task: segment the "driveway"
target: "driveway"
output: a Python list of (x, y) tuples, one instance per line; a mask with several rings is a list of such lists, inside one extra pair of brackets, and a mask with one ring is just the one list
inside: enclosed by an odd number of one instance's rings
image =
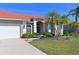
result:
[(26, 42), (22, 39), (0, 39), (0, 55), (46, 55), (46, 54), (36, 48), (27, 42)]

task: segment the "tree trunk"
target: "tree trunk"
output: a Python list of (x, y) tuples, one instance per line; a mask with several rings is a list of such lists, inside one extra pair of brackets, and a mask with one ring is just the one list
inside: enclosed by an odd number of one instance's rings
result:
[(77, 14), (75, 16), (75, 21), (77, 22), (78, 21)]
[(56, 24), (55, 23), (54, 28), (55, 32), (54, 39), (57, 40), (59, 39), (59, 34), (58, 29)]
[(57, 27), (56, 23), (54, 26), (55, 36), (58, 34)]
[(60, 35), (63, 35), (63, 24), (61, 24)]

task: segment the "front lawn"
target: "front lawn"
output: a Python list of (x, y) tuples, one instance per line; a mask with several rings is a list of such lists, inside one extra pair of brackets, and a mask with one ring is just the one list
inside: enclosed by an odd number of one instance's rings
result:
[(70, 40), (66, 40), (62, 39), (57, 40), (43, 39), (35, 40), (31, 42), (32, 45), (46, 53), (46, 54), (51, 55), (75, 55), (79, 54), (79, 38), (75, 38), (71, 37)]

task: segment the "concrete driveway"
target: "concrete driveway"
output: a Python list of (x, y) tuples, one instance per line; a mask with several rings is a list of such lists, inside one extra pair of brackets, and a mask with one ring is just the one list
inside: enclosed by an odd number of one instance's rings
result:
[(0, 55), (46, 55), (46, 54), (42, 52), (33, 46), (31, 45), (27, 42), (26, 42), (22, 39), (0, 39)]

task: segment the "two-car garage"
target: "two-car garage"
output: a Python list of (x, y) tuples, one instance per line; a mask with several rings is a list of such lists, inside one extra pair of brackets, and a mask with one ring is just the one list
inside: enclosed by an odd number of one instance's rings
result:
[(20, 38), (20, 22), (18, 21), (7, 21), (9, 20), (5, 21), (1, 21), (0, 19), (0, 39), (4, 39), (13, 38)]

